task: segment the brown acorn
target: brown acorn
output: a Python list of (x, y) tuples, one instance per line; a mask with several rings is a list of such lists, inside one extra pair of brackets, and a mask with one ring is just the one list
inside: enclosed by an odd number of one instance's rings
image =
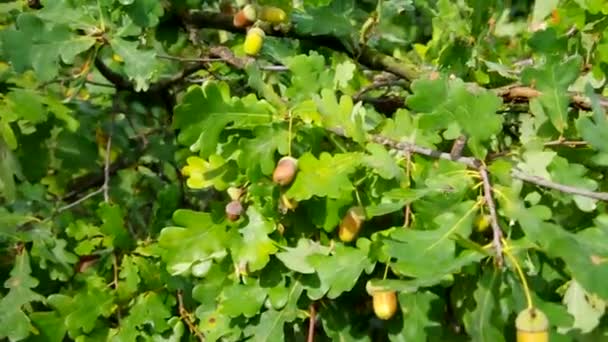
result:
[(282, 186), (290, 184), (293, 180), (296, 174), (298, 167), (298, 161), (294, 157), (287, 156), (280, 159), (273, 173), (273, 182)]
[(252, 5), (247, 5), (237, 12), (233, 17), (233, 25), (238, 28), (241, 28), (250, 26), (256, 21), (257, 17), (257, 13), (256, 8)]
[(397, 310), (397, 296), (395, 291), (377, 291), (379, 292), (374, 292), (372, 296), (373, 300), (373, 307), (375, 315), (379, 318), (383, 320), (387, 320), (393, 317)]
[(241, 202), (237, 200), (233, 200), (227, 204), (225, 208), (225, 210), (226, 216), (229, 221), (235, 221), (239, 219), (243, 211), (243, 208)]
[(518, 315), (515, 322), (517, 333), (517, 342), (549, 342), (549, 336), (548, 332), (549, 322), (545, 314), (537, 308), (528, 308), (521, 311)]
[(349, 208), (345, 215), (342, 219), (339, 228), (339, 237), (341, 241), (345, 242), (349, 242), (353, 241), (359, 232), (363, 223), (365, 219), (365, 213), (362, 207), (358, 206)]

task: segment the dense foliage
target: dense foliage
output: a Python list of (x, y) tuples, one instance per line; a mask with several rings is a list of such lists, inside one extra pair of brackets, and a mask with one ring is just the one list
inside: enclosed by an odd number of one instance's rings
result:
[[(488, 0), (365, 0), (257, 1), (254, 19), (235, 2), (191, 0), (20, 0), (1, 2), (0, 57), (0, 281), (0, 339), (42, 341), (184, 341), (188, 340), (223, 341), (515, 341), (517, 315), (527, 308), (545, 313), (551, 341), (608, 341), (605, 307), (608, 299), (608, 132), (606, 74), (608, 67), (608, 8), (603, 0), (508, 1)], [(285, 16), (263, 12), (271, 5), (284, 10)]]

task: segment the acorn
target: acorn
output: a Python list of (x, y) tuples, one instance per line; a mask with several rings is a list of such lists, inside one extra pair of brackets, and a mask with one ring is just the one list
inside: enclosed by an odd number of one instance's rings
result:
[(545, 314), (537, 308), (528, 308), (521, 311), (518, 315), (515, 322), (517, 333), (517, 342), (549, 342), (549, 336), (548, 332), (549, 322)]
[(491, 221), (490, 220), (490, 216), (486, 214), (478, 215), (475, 221), (475, 225), (478, 231), (481, 232), (485, 231), (490, 225)]
[(250, 56), (254, 56), (258, 54), (261, 50), (263, 45), (264, 37), (265, 39), (265, 34), (263, 30), (257, 27), (252, 27), (247, 33), (244, 44), (244, 50), (246, 54)]
[(292, 182), (295, 177), (298, 167), (298, 160), (290, 156), (285, 156), (280, 159), (273, 173), (273, 182), (282, 186), (288, 185)]
[(285, 21), (287, 17), (286, 12), (281, 9), (277, 7), (271, 6), (264, 6), (260, 9), (258, 19), (268, 22), (272, 24), (279, 24)]
[(373, 299), (373, 307), (375, 315), (379, 318), (383, 320), (387, 320), (393, 317), (397, 310), (397, 296), (395, 291), (378, 291), (373, 293), (372, 297)]
[(341, 241), (345, 242), (349, 242), (353, 241), (359, 232), (363, 223), (365, 219), (365, 213), (363, 208), (359, 206), (349, 208), (345, 215), (342, 219), (340, 223), (339, 230), (339, 237)]
[(238, 28), (242, 28), (245, 27), (250, 26), (256, 21), (257, 17), (257, 12), (255, 6), (249, 4), (237, 12), (233, 17), (233, 25)]
[(233, 200), (227, 204), (225, 208), (225, 210), (226, 216), (229, 221), (235, 221), (239, 219), (243, 211), (243, 207), (240, 201), (236, 200)]

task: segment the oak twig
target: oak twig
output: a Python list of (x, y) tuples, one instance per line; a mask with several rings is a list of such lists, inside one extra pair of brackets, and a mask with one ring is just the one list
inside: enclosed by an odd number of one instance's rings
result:
[(499, 267), (502, 267), (503, 263), (502, 246), (502, 231), (498, 223), (498, 219), (495, 204), (492, 195), (492, 189), (489, 177), (486, 166), (482, 164), (482, 166), (478, 168), (481, 179), (482, 179), (483, 185), (485, 203), (488, 208), (490, 215), (490, 221), (492, 229), (493, 235), (493, 239), (492, 243), (496, 254), (496, 261)]
[(83, 202), (103, 192), (104, 189), (102, 187), (78, 199), (73, 202), (61, 207), (57, 210), (57, 212), (61, 212), (69, 209), (73, 207), (78, 205)]
[(308, 329), (307, 342), (314, 342), (315, 327), (316, 319), (316, 310), (314, 304), (315, 303), (311, 303), (309, 307), (309, 324)]
[[(323, 46), (347, 54), (364, 65), (371, 69), (382, 70), (392, 73), (407, 80), (412, 80), (418, 78), (419, 72), (416, 66), (368, 47), (364, 47), (359, 51), (353, 51), (338, 38), (330, 35), (320, 35), (314, 36), (302, 34), (293, 29), (267, 31), (266, 34), (274, 36), (295, 39), (303, 41), (309, 41), (318, 46)], [(200, 28), (209, 28), (223, 30), (238, 33), (245, 33), (247, 29), (233, 26), (233, 19), (231, 15), (216, 12), (193, 10), (183, 14), (182, 18), (188, 26)]]
[(178, 290), (176, 295), (178, 302), (178, 309), (181, 320), (187, 325), (191, 333), (193, 333), (201, 342), (205, 341), (205, 337), (194, 323), (191, 318), (191, 314), (185, 308), (183, 301), (183, 297), (182, 290)]
[[(475, 169), (480, 169), (483, 165), (481, 161), (475, 158), (462, 156), (454, 159), (450, 154), (417, 145), (407, 142), (399, 142), (380, 135), (372, 135), (371, 140), (377, 143), (405, 152), (409, 152), (439, 159), (451, 160)], [(513, 168), (511, 172), (511, 177), (536, 185), (560, 191), (566, 193), (595, 199), (608, 202), (608, 193), (604, 192), (595, 192), (584, 189), (556, 183), (540, 177), (527, 174), (517, 168)], [(328, 130), (340, 136), (347, 136), (342, 128), (333, 128)]]
[(608, 202), (608, 193), (604, 192), (597, 192), (591, 191), (584, 189), (566, 185), (561, 184), (550, 181), (541, 177), (526, 174), (520, 170), (514, 169), (511, 174), (513, 178), (514, 178), (543, 187), (553, 189), (561, 192), (590, 198)]
[(104, 200), (107, 204), (109, 201), (109, 193), (108, 195), (109, 190), (110, 168), (110, 163), (111, 155), (110, 155), (113, 136), (114, 127), (114, 123), (115, 113), (112, 113), (112, 116), (110, 130), (107, 141), (106, 145), (104, 165), (104, 181), (102, 187), (104, 196)]

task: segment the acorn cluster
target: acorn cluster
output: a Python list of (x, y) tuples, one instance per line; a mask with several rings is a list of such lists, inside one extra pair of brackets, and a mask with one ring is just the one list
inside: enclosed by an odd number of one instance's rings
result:
[(259, 6), (251, 4), (248, 4), (233, 15), (233, 25), (238, 28), (244, 28), (249, 27), (244, 44), (244, 50), (247, 55), (254, 56), (258, 54), (262, 48), (265, 36), (264, 30), (253, 24), (264, 22), (274, 25), (277, 25), (285, 22), (287, 18), (287, 14), (280, 8), (272, 6)]

